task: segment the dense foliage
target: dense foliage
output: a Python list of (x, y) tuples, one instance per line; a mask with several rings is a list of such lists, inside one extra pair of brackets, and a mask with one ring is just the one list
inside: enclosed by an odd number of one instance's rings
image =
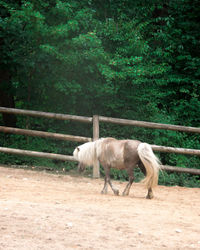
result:
[[(197, 0), (168, 0), (164, 1), (156, 0), (143, 1), (121, 0), (90, 0), (74, 1), (56, 0), (46, 1), (0, 0), (0, 46), (1, 50), (0, 63), (0, 105), (2, 106), (89, 116), (96, 114), (107, 116), (131, 119), (198, 127), (200, 120), (199, 116), (200, 104), (199, 94), (200, 84), (200, 41), (199, 16), (200, 6)], [(195, 134), (128, 127), (122, 127), (105, 124), (101, 124), (101, 136), (114, 136), (118, 138), (136, 138), (151, 143), (159, 145), (200, 149), (199, 136)], [(9, 126), (87, 136), (91, 136), (91, 126), (74, 123), (22, 117), (4, 114), (0, 119), (0, 123)], [(43, 139), (1, 134), (1, 145), (5, 146), (51, 152), (71, 154), (74, 143), (58, 142)], [(161, 159), (164, 164), (186, 167), (200, 168), (200, 161), (198, 157), (190, 157), (182, 155), (166, 154), (160, 154)], [(24, 164), (45, 164), (49, 166), (55, 162), (5, 155), (1, 154), (1, 162)], [(172, 174), (165, 177), (162, 183), (184, 185), (189, 180), (199, 183), (198, 177)], [(123, 174), (113, 172), (113, 176), (125, 178)]]

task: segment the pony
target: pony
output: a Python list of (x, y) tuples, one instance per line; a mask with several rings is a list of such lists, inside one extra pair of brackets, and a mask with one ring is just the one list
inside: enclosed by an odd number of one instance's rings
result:
[(129, 181), (124, 190), (122, 194), (124, 196), (128, 196), (132, 184), (134, 180), (134, 173), (133, 171), (135, 167), (139, 167), (145, 176), (146, 176), (142, 182), (146, 185), (148, 192), (146, 196), (147, 199), (151, 199), (154, 197), (152, 189), (158, 184), (158, 176), (161, 163), (158, 158), (154, 154), (150, 145), (137, 140), (118, 140), (114, 138), (109, 137), (107, 138), (102, 138), (92, 142), (88, 142), (76, 147), (73, 153), (74, 158), (79, 162), (78, 167), (79, 171), (83, 171), (86, 166), (93, 166), (96, 161), (99, 161), (104, 168), (105, 174), (104, 186), (101, 192), (103, 194), (107, 193), (108, 184), (109, 184), (115, 195), (119, 195), (119, 190), (115, 187), (113, 185), (110, 178), (110, 168), (122, 169), (126, 169), (128, 175)]

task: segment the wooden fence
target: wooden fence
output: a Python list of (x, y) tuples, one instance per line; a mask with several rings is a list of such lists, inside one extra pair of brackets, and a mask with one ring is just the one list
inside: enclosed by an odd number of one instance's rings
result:
[[(24, 129), (15, 128), (0, 126), (0, 132), (7, 133), (11, 133), (30, 136), (37, 136), (47, 138), (51, 138), (60, 140), (64, 140), (80, 142), (86, 142), (99, 139), (99, 123), (101, 122), (112, 123), (122, 125), (136, 126), (141, 127), (157, 129), (172, 130), (176, 131), (196, 133), (200, 133), (200, 128), (180, 126), (147, 122), (139, 121), (124, 119), (113, 118), (95, 115), (92, 117), (88, 117), (69, 115), (43, 112), (26, 110), (0, 107), (0, 113), (5, 113), (19, 115), (23, 115), (37, 117), (47, 118), (51, 119), (68, 120), (80, 122), (93, 124), (93, 138), (78, 136), (70, 135), (54, 133)], [(75, 161), (74, 156), (48, 153), (16, 149), (0, 147), (0, 152), (5, 153), (23, 155), (61, 160), (66, 161)], [(151, 145), (153, 150), (162, 152), (183, 154), (196, 155), (200, 156), (200, 150), (192, 149), (178, 148), (161, 146), (155, 145)], [(194, 174), (200, 175), (200, 169), (183, 168), (177, 167), (166, 166), (162, 166), (162, 170)], [(97, 162), (93, 168), (93, 177), (98, 179), (99, 175), (99, 163)]]

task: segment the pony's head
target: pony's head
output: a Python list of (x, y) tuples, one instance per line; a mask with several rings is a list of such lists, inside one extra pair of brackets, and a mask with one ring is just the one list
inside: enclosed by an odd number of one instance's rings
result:
[(79, 154), (80, 148), (78, 147), (77, 146), (73, 152), (73, 155), (76, 160), (79, 161), (78, 152)]
[(74, 152), (73, 153), (74, 158), (79, 162), (78, 169), (80, 172), (84, 171), (86, 166), (92, 166), (94, 162), (96, 156), (95, 149), (95, 143), (93, 142), (87, 142), (75, 148)]
[[(79, 157), (80, 148), (78, 147), (76, 147), (73, 153), (74, 158), (78, 161), (80, 160)], [(79, 172), (83, 172), (85, 170), (86, 166), (86, 165), (80, 162), (79, 162), (78, 166), (78, 170)]]

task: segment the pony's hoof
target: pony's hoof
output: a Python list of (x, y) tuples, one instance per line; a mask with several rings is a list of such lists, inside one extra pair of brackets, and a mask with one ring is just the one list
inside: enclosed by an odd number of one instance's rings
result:
[(119, 196), (119, 190), (115, 190), (114, 193), (116, 196)]
[(153, 194), (154, 193), (148, 193), (146, 197), (146, 199), (152, 199), (154, 197)]

